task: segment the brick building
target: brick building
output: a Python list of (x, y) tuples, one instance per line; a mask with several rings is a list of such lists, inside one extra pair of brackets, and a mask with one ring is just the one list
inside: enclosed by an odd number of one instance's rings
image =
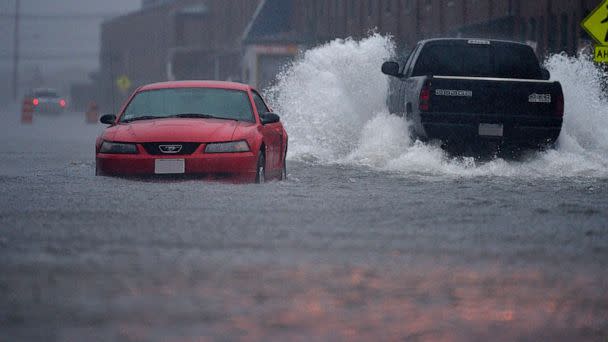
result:
[(599, 4), (599, 0), (537, 0), (533, 1), (521, 0), (294, 0), (294, 30), (303, 33), (317, 41), (324, 41), (337, 37), (362, 36), (372, 28), (377, 28), (379, 32), (392, 34), (401, 45), (410, 46), (420, 39), (443, 36), (472, 36), (490, 38), (500, 38), (536, 42), (539, 54), (562, 51), (574, 53), (582, 39), (586, 39), (586, 35), (580, 27), (580, 23), (587, 14)]
[[(302, 47), (311, 46), (337, 38), (366, 36), (372, 28), (381, 33), (392, 35), (402, 51), (408, 50), (420, 39), (436, 37), (456, 37), (461, 36), (518, 40), (534, 46), (539, 56), (562, 51), (573, 55), (590, 40), (580, 26), (580, 22), (599, 4), (598, 0), (370, 0), (263, 0), (257, 13), (244, 36), (244, 78), (254, 85), (265, 86), (271, 74), (276, 71), (265, 66), (264, 59), (277, 54), (285, 59), (294, 46)], [(285, 24), (275, 25), (272, 20), (280, 12), (287, 20)]]

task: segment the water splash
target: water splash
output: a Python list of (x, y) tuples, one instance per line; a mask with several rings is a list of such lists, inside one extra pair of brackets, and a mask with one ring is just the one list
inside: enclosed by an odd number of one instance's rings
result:
[(385, 95), (389, 89), (386, 77), (378, 71), (378, 66), (395, 50), (389, 38), (375, 34), (358, 42), (352, 39), (333, 41), (327, 44), (307, 51), (283, 73), (279, 75), (279, 83), (265, 93), (276, 111), (280, 113), (290, 133), (290, 157), (303, 160), (316, 160), (323, 163), (332, 162), (340, 159), (353, 150), (361, 134), (362, 127), (377, 113), (385, 111)]
[(403, 119), (389, 114), (386, 104), (389, 79), (380, 72), (380, 64), (394, 55), (395, 48), (391, 38), (373, 34), (359, 41), (351, 39), (339, 40), (306, 51), (278, 77), (277, 85), (266, 92), (275, 109), (281, 114), (290, 136), (290, 159), (328, 164), (334, 163), (360, 165), (400, 173), (445, 176), (566, 177), (574, 176), (597, 177), (608, 177), (608, 102), (602, 97), (601, 80), (605, 75), (586, 56), (570, 57), (555, 54), (544, 62), (555, 80), (561, 81), (564, 91), (566, 116), (557, 149), (532, 154), (522, 161), (507, 161), (499, 158), (488, 162), (478, 162), (471, 158), (453, 158), (447, 155), (437, 146), (411, 141), (407, 133), (407, 122)]
[(554, 79), (560, 81), (564, 89), (565, 97), (565, 113), (563, 130), (560, 139), (562, 150), (568, 150), (574, 152), (608, 152), (608, 105), (600, 85), (606, 75), (601, 69), (596, 67), (589, 56), (580, 54), (576, 59), (565, 55), (554, 55), (547, 59), (545, 65), (552, 73)]

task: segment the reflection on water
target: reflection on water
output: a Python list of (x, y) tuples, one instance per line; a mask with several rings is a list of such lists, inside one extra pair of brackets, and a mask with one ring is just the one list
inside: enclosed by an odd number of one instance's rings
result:
[[(574, 273), (568, 280), (551, 277), (538, 270), (527, 269), (515, 270), (498, 267), (482, 270), (473, 270), (465, 268), (389, 270), (380, 271), (370, 268), (345, 266), (340, 268), (305, 265), (294, 269), (272, 270), (265, 267), (234, 270), (209, 274), (200, 280), (186, 275), (164, 279), (162, 284), (145, 284), (127, 290), (124, 300), (146, 306), (155, 301), (155, 310), (147, 310), (121, 324), (120, 333), (123, 338), (134, 341), (156, 340), (159, 332), (146, 326), (166, 326), (171, 341), (208, 341), (220, 339), (248, 341), (272, 340), (289, 341), (327, 340), (448, 341), (493, 340), (554, 340), (597, 339), (605, 336), (608, 326), (608, 296), (599, 279)], [(187, 332), (182, 336), (178, 327), (188, 325)]]

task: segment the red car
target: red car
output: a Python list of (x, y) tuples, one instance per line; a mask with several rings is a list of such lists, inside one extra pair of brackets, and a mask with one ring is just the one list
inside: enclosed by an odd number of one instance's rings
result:
[(194, 175), (211, 178), (230, 178), (238, 181), (262, 183), (267, 179), (286, 179), (286, 157), (288, 137), (278, 115), (272, 113), (258, 92), (250, 86), (238, 83), (210, 81), (180, 81), (150, 84), (137, 89), (122, 108), (118, 116), (105, 114), (99, 121), (110, 125), (96, 141), (96, 174), (101, 175), (133, 176), (168, 174), (177, 175), (181, 174)]

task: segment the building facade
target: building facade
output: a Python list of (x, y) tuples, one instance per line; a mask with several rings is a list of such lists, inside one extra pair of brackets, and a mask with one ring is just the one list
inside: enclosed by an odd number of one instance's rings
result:
[[(540, 57), (553, 53), (564, 52), (572, 55), (591, 41), (579, 24), (599, 4), (599, 0), (319, 0), (174, 0), (145, 8), (140, 11), (103, 23), (100, 80), (105, 96), (102, 102), (118, 104), (132, 88), (141, 84), (176, 79), (211, 79), (244, 81), (261, 88), (268, 86), (284, 65), (303, 49), (338, 38), (360, 38), (369, 34), (370, 30), (393, 36), (400, 53), (406, 53), (420, 39), (439, 37), (468, 37), (518, 40), (533, 46)], [(123, 76), (129, 78), (131, 87), (123, 92), (117, 89), (116, 80)]]
[(295, 30), (306, 33), (317, 41), (325, 41), (336, 37), (363, 36), (371, 29), (376, 28), (379, 32), (393, 35), (400, 45), (411, 46), (423, 38), (465, 36), (488, 38), (500, 38), (530, 42), (535, 44), (539, 55), (564, 51), (573, 55), (583, 40), (589, 39), (580, 26), (581, 21), (601, 2), (597, 0), (537, 0), (533, 1), (521, 0), (294, 0)]
[[(244, 37), (244, 79), (260, 88), (266, 86), (271, 75), (277, 73), (281, 68), (269, 68), (272, 62), (264, 63), (276, 54), (284, 60), (286, 56), (293, 56), (294, 47), (312, 46), (338, 38), (363, 38), (372, 30), (393, 36), (400, 52), (406, 53), (418, 40), (437, 37), (471, 37), (515, 40), (525, 42), (534, 47), (540, 57), (553, 53), (563, 52), (573, 55), (591, 41), (580, 25), (583, 19), (599, 4), (598, 0), (369, 0), (263, 0)], [(279, 26), (273, 23), (278, 13), (289, 20)]]

